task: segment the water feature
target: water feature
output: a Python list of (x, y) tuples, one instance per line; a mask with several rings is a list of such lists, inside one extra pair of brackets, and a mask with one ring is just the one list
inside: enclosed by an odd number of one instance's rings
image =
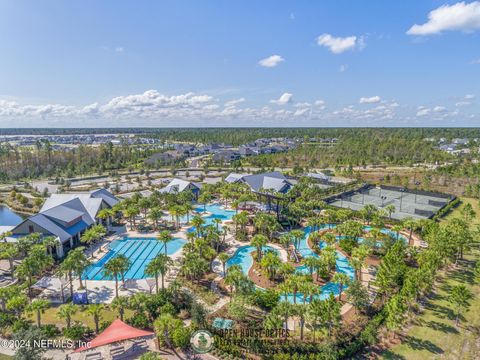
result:
[(14, 226), (20, 224), (23, 220), (24, 218), (20, 215), (14, 212), (9, 208), (6, 206), (0, 205), (0, 226)]

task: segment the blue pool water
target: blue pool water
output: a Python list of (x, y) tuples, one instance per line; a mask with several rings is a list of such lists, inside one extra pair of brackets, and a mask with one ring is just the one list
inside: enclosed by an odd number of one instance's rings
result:
[[(239, 248), (231, 258), (227, 261), (226, 266), (227, 268), (233, 265), (240, 265), (244, 274), (248, 275), (248, 273), (253, 264), (253, 259), (252, 254), (256, 249), (255, 247), (247, 245)], [(355, 273), (354, 269), (349, 263), (348, 259), (341, 253), (337, 251), (336, 254), (336, 271), (347, 274), (352, 279), (354, 279)], [(317, 257), (319, 256), (308, 246), (307, 238), (313, 230), (309, 227), (304, 228), (304, 235), (299, 244), (298, 251), (302, 256), (303, 258), (312, 256)], [(340, 290), (339, 284), (330, 282), (321, 287), (320, 294), (316, 296), (316, 298), (325, 299), (332, 293), (338, 297)], [(293, 304), (294, 300), (298, 303), (303, 303), (303, 294), (299, 293), (298, 292), (295, 300), (293, 294), (288, 294), (286, 299)], [(296, 268), (296, 272), (304, 274), (309, 274), (308, 266), (302, 265)], [(389, 229), (382, 229), (383, 233), (388, 234), (396, 238), (397, 234)], [(332, 224), (326, 224), (317, 229), (318, 230), (336, 227)], [(398, 237), (404, 241), (408, 241), (402, 234)], [(327, 243), (321, 242), (319, 247), (324, 248)], [(272, 247), (266, 246), (263, 250), (274, 250)], [(370, 231), (372, 227), (364, 226), (365, 231)], [(285, 296), (282, 295), (281, 299), (284, 300)]]
[[(231, 258), (227, 261), (226, 266), (227, 268), (233, 265), (240, 265), (244, 274), (247, 275), (253, 264), (252, 252), (256, 251), (256, 247), (247, 245), (239, 248)], [(345, 256), (338, 252), (337, 253), (337, 271), (347, 274), (350, 278), (354, 279), (354, 269), (349, 265), (348, 260)], [(305, 230), (305, 235), (300, 243), (299, 250), (303, 257), (313, 256), (317, 257), (319, 256), (309, 248), (306, 240), (311, 231), (311, 230), (308, 226)], [(339, 294), (339, 288), (338, 284), (333, 283), (329, 283), (321, 287), (321, 293), (315, 298), (323, 299), (327, 298), (331, 292), (336, 296)], [(306, 266), (302, 265), (296, 268), (296, 272), (308, 275), (309, 271)], [(296, 302), (301, 303), (303, 300), (303, 294), (297, 293)], [(287, 300), (292, 303), (294, 302), (294, 298), (293, 294), (287, 294)], [(265, 245), (264, 250), (272, 250), (277, 251), (273, 248)], [(285, 295), (280, 298), (285, 300)], [(322, 242), (322, 247), (325, 246)]]
[[(234, 255), (228, 260), (226, 264), (226, 268), (235, 265), (240, 265), (244, 274), (248, 275), (248, 273), (253, 264), (253, 260), (252, 253), (257, 250), (255, 246), (243, 246), (238, 248)], [(265, 246), (261, 248), (264, 251), (268, 250), (275, 251), (277, 250), (269, 246)]]
[[(222, 205), (218, 204), (210, 204), (205, 206), (207, 207), (202, 206), (198, 206), (195, 211), (201, 214), (205, 211), (211, 214), (202, 217), (205, 221), (205, 226), (210, 225), (215, 225), (214, 219), (218, 218), (224, 221), (231, 220), (236, 211), (225, 209)], [(195, 227), (191, 227), (186, 231), (191, 232), (195, 231)], [(218, 226), (221, 228), (221, 225)]]
[(14, 212), (6, 206), (0, 205), (0, 226), (15, 226), (21, 223), (23, 220), (22, 216), (21, 216)]
[[(109, 251), (99, 260), (86, 269), (82, 277), (83, 279), (92, 280), (114, 280), (112, 278), (105, 276), (103, 269), (106, 263), (111, 259), (120, 254), (124, 255), (130, 259), (131, 265), (129, 269), (125, 274), (125, 279), (142, 279), (147, 278), (144, 272), (146, 267), (151, 260), (160, 253), (164, 253), (164, 245), (154, 238), (131, 238), (127, 237), (113, 242), (109, 245)], [(180, 250), (187, 241), (180, 238), (176, 238), (167, 244), (167, 254), (171, 255)]]

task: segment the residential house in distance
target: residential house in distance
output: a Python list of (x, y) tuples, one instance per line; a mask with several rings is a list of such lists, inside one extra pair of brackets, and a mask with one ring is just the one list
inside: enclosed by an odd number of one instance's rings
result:
[[(19, 238), (34, 233), (39, 233), (45, 236), (53, 236), (57, 238), (58, 244), (54, 251), (54, 255), (60, 258), (64, 256), (71, 249), (80, 244), (81, 235), (90, 227), (103, 221), (97, 217), (100, 210), (112, 207), (118, 203), (118, 199), (108, 191), (104, 189), (99, 189), (88, 193), (75, 193), (53, 194), (45, 202), (39, 213), (28, 218), (11, 230), (12, 235), (9, 240), (14, 241)], [(106, 225), (110, 225), (110, 219), (107, 219)]]
[(180, 160), (185, 157), (185, 155), (177, 150), (170, 150), (163, 152), (159, 152), (151, 155), (146, 161), (146, 163), (151, 164), (149, 165), (159, 166), (167, 164), (171, 164), (175, 162)]
[(197, 200), (200, 193), (201, 185), (197, 183), (192, 182), (181, 179), (175, 178), (163, 188), (159, 189), (159, 193), (167, 193), (178, 194), (183, 192), (188, 191), (192, 192), (194, 200)]
[(212, 159), (215, 162), (224, 162), (226, 163), (234, 161), (240, 159), (241, 155), (238, 151), (230, 150), (224, 150), (213, 154)]

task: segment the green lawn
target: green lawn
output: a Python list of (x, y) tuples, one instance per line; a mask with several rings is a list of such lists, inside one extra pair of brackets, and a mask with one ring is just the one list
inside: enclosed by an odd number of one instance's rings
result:
[[(402, 343), (393, 347), (381, 355), (383, 359), (463, 359), (480, 359), (480, 285), (473, 283), (473, 271), (474, 262), (480, 259), (480, 252), (476, 250), (468, 254), (458, 268), (441, 274), (434, 294), (428, 299), (424, 312), (416, 318), (413, 326), (408, 330)], [(470, 306), (458, 328), (454, 327), (454, 317), (447, 299), (451, 287), (460, 284), (466, 284), (475, 296), (470, 302)], [(477, 214), (477, 219), (472, 223), (472, 227), (479, 221), (480, 213), (478, 201), (465, 199), (466, 202), (471, 202)], [(458, 215), (462, 205), (447, 217), (450, 218)]]
[[(52, 307), (45, 311), (41, 318), (42, 324), (54, 324), (61, 327), (65, 326), (65, 321), (57, 317), (58, 307)], [(79, 310), (72, 318), (73, 321), (78, 321), (87, 326), (94, 331), (95, 325), (92, 316), (88, 315), (86, 311), (86, 307), (82, 306), (84, 307), (79, 307)], [(100, 323), (105, 322), (110, 322), (117, 318), (117, 313), (112, 311), (106, 306), (101, 317)], [(125, 318), (130, 317), (133, 313), (132, 311), (127, 309), (125, 312)], [(31, 314), (27, 317), (34, 322), (36, 321), (36, 315)]]
[(10, 360), (14, 358), (12, 357), (7, 355), (1, 354), (0, 355), (0, 360)]

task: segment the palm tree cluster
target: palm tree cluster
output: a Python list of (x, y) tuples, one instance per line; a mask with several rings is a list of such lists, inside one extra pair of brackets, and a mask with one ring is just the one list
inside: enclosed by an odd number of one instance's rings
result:
[(172, 222), (176, 228), (180, 228), (180, 219), (183, 215), (189, 217), (193, 210), (192, 203), (193, 196), (191, 192), (183, 192), (178, 194), (166, 193), (162, 193), (158, 191), (153, 191), (152, 195), (145, 197), (137, 192), (130, 198), (125, 199), (116, 205), (113, 209), (115, 213), (121, 213), (129, 222), (132, 229), (137, 227), (137, 217), (142, 214), (142, 223), (150, 222), (155, 230), (159, 230), (161, 226), (166, 227), (167, 223), (165, 219), (166, 211), (169, 212), (172, 218)]
[[(183, 248), (184, 257), (181, 268), (181, 274), (189, 280), (199, 283), (202, 277), (211, 269), (213, 260), (221, 253), (225, 246), (226, 228), (220, 228), (221, 219), (214, 219), (213, 224), (205, 225), (205, 220), (199, 216), (194, 216), (191, 221), (194, 227), (194, 231), (187, 232), (187, 237), (189, 241)], [(225, 255), (222, 255), (222, 259), (226, 262)]]

